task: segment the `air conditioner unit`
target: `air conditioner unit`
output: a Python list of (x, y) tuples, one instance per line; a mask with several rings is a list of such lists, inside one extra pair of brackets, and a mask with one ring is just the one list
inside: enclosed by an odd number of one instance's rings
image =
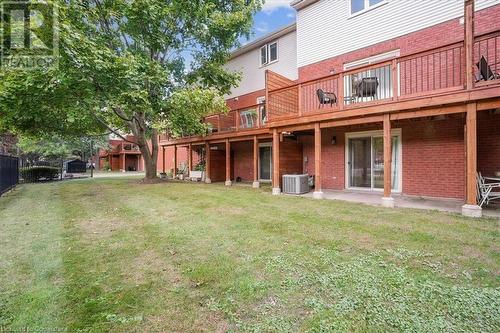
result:
[(283, 188), (283, 192), (289, 194), (303, 194), (309, 192), (309, 182), (308, 184), (309, 176), (306, 174), (299, 174), (295, 175), (283, 175), (282, 180)]

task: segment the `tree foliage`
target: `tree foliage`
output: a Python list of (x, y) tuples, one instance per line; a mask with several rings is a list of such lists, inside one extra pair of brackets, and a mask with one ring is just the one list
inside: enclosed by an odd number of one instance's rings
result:
[(191, 1), (171, 0), (81, 0), (67, 1), (59, 0), (59, 67), (26, 72), (5, 71), (0, 74), (0, 125), (32, 134), (83, 132), (108, 130), (118, 133), (133, 133), (145, 161), (147, 178), (156, 178), (156, 161), (158, 153), (158, 130), (166, 131), (173, 136), (185, 134), (202, 134), (206, 129), (199, 118), (215, 111), (227, 110), (221, 96), (239, 81), (239, 75), (224, 70), (223, 65), (240, 38), (249, 32), (253, 14), (261, 5), (260, 0), (195, 0)]

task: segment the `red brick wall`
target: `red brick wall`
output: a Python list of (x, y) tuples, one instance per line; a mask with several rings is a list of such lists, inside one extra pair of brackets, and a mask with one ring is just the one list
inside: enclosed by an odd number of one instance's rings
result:
[[(435, 197), (464, 198), (465, 178), (464, 120), (461, 115), (455, 118), (440, 120), (418, 120), (393, 123), (393, 128), (402, 128), (402, 170), (403, 194)], [(322, 130), (322, 160), (323, 188), (341, 190), (345, 188), (345, 133), (375, 130), (382, 130), (382, 125), (366, 125), (364, 126), (333, 128)], [(500, 170), (500, 116), (496, 115), (484, 120), (482, 116), (478, 122), (478, 170), (485, 170), (489, 175), (496, 169)], [(304, 165), (304, 173), (314, 174), (314, 139), (312, 135), (300, 137), (303, 147), (303, 154), (308, 160)], [(331, 144), (333, 136), (336, 136), (336, 145)], [(496, 117), (496, 121), (492, 122), (492, 117)]]
[(451, 119), (428, 121), (419, 120), (402, 122), (393, 126), (402, 128), (402, 177), (404, 194), (434, 197), (464, 198), (465, 192), (465, 157), (464, 134), (464, 119), (460, 117)]
[(253, 181), (254, 178), (253, 173), (253, 141), (244, 141), (242, 142), (236, 142), (231, 144), (231, 148), (233, 152), (234, 156), (234, 162), (233, 167), (235, 180), (239, 176), (243, 181)]
[(226, 172), (225, 165), (226, 165), (225, 161), (226, 157), (225, 152), (223, 145), (217, 145), (218, 149), (214, 150), (212, 149), (210, 153), (211, 157), (210, 170), (210, 178), (212, 182), (221, 182), (226, 180)]
[(478, 136), (477, 155), (478, 153), (477, 168), (484, 176), (493, 176), (494, 178), (496, 172), (500, 172), (500, 113), (494, 114), (490, 114), (486, 111), (478, 112), (478, 123), (477, 128)]
[[(305, 81), (327, 75), (329, 75), (332, 69), (338, 72), (343, 71), (343, 64), (400, 48), (400, 55), (402, 56), (456, 42), (463, 40), (464, 26), (459, 24), (459, 19), (455, 19), (409, 34), (344, 54), (309, 65), (305, 66), (299, 68), (299, 81)], [(475, 23), (475, 31), (476, 35), (500, 29), (500, 4), (480, 11), (476, 12)]]
[(303, 165), (303, 151), (301, 142), (293, 139), (285, 138), (280, 143), (280, 179), (283, 174), (298, 174), (302, 173)]
[(260, 97), (265, 96), (265, 89), (261, 90), (260, 90), (243, 95), (236, 97), (239, 99), (236, 101), (232, 98), (226, 100), (226, 103), (231, 110), (240, 109), (248, 107), (257, 104), (257, 98)]

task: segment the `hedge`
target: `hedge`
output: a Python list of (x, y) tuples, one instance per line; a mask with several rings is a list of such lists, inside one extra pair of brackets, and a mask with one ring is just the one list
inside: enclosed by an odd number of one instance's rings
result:
[(59, 175), (59, 168), (54, 167), (42, 166), (36, 166), (32, 167), (20, 168), (20, 175), (22, 179), (26, 182), (35, 182), (43, 180), (52, 180)]

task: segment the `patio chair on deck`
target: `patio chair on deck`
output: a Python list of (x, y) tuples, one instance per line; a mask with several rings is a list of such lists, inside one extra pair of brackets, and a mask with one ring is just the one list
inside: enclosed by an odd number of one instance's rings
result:
[(475, 65), (478, 67), (479, 71), (479, 78), (477, 78), (476, 82), (483, 80), (486, 81), (490, 80), (499, 79), (500, 75), (497, 73), (493, 72), (485, 57), (483, 56), (482, 55), (480, 61)]
[(376, 77), (365, 77), (367, 78), (362, 78), (358, 83), (356, 89), (356, 94), (358, 98), (369, 97), (373, 98), (371, 100), (375, 99), (377, 93), (377, 89), (379, 85), (378, 78)]
[(491, 178), (483, 177), (480, 172), (477, 175), (477, 203), (481, 208), (484, 204), (488, 205), (491, 201), (500, 200), (500, 179)]
[(325, 104), (330, 104), (331, 107), (332, 105), (337, 103), (337, 98), (334, 92), (325, 92), (320, 88), (321, 89), (317, 89), (317, 94), (319, 102), (319, 104), (318, 108)]

